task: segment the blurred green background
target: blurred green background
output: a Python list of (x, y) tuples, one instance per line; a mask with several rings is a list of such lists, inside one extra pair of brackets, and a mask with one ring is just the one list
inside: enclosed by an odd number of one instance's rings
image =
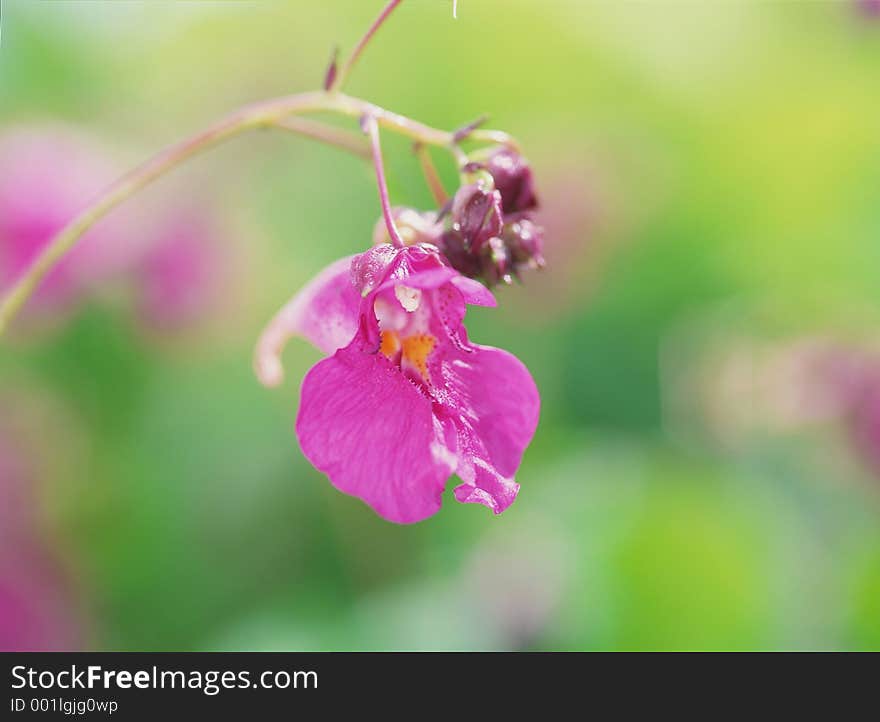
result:
[[(543, 397), (541, 424), (518, 475), (520, 498), (501, 517), (446, 496), (442, 512), (417, 526), (384, 523), (359, 501), (340, 494), (303, 458), (293, 432), (300, 379), (320, 354), (297, 340), (285, 354), (288, 380), (276, 391), (261, 389), (251, 371), (252, 346), (263, 324), (296, 289), (330, 261), (368, 246), (379, 211), (371, 169), (359, 159), (284, 133), (249, 134), (193, 162), (131, 202), (147, 228), (171, 197), (185, 208), (195, 196), (217, 230), (217, 253), (233, 255), (217, 306), (170, 333), (143, 327), (123, 294), (105, 288), (48, 331), (17, 333), (0, 348), (0, 402), (15, 452), (32, 471), (25, 534), (53, 572), (36, 584), (30, 563), (7, 564), (7, 585), (32, 591), (64, 630), (43, 645), (117, 650), (594, 649), (880, 649), (880, 478), (846, 440), (846, 424), (767, 429), (759, 395), (702, 403), (721, 375), (708, 349), (822, 335), (870, 340), (878, 321), (880, 201), (880, 19), (849, 2), (665, 2), (461, 0), (456, 21), (446, 0), (406, 0), (364, 55), (347, 91), (438, 127), (455, 128), (482, 114), (518, 138), (536, 170), (549, 267), (500, 292), (500, 308), (468, 311), (470, 338), (511, 350), (530, 367)], [(118, 172), (244, 103), (319, 86), (333, 44), (351, 49), (382, 3), (351, 0), (268, 2), (49, 2), (5, 0), (0, 55), (0, 130), (60, 121), (84, 130), (111, 149)], [(384, 134), (384, 146), (393, 202), (429, 208), (432, 201), (406, 141)], [(714, 431), (718, 423), (747, 416), (733, 444)], [(12, 532), (3, 534), (6, 558), (25, 553)], [(455, 169), (438, 156), (449, 188)]]

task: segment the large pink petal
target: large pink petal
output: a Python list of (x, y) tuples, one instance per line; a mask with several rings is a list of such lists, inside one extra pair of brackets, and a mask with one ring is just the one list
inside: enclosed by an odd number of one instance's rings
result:
[(304, 380), (296, 428), (303, 452), (315, 467), (327, 474), (334, 485), (343, 492), (359, 497), (385, 519), (400, 523), (416, 522), (431, 516), (440, 508), (443, 489), (454, 463), (438, 439), (430, 401), (381, 354), (363, 353), (355, 343), (313, 367)]
[(466, 418), (469, 425), (488, 453), (488, 460), (502, 476), (513, 476), (520, 463), (523, 452), (530, 442), (537, 427), (540, 410), (540, 397), (532, 376), (522, 362), (509, 352), (493, 347), (468, 344), (469, 352), (457, 352), (445, 371), (446, 380), (451, 392), (451, 401), (458, 413)]
[(259, 380), (266, 386), (277, 386), (283, 379), (283, 368), (281, 362), (281, 354), (286, 343), (291, 337), (302, 336), (327, 355), (348, 345), (357, 331), (360, 299), (350, 280), (350, 269), (352, 260), (351, 256), (339, 260), (323, 270), (295, 295), (272, 319), (259, 338), (255, 352), (254, 365)]
[(513, 502), (520, 487), (512, 480), (525, 449), (531, 441), (537, 426), (540, 408), (540, 398), (532, 377), (524, 365), (513, 355), (497, 348), (468, 344), (459, 349), (450, 349), (439, 365), (446, 391), (442, 399), (443, 415), (447, 425), (452, 423), (458, 436), (456, 452), (459, 463), (456, 471), (465, 483), (454, 490), (458, 501), (483, 503), (498, 514)]

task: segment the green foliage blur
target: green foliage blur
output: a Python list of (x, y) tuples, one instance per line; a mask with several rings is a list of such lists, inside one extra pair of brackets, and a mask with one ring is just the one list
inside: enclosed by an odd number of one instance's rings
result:
[[(788, 336), (830, 331), (870, 333), (878, 321), (880, 201), (880, 23), (846, 2), (666, 2), (461, 0), (456, 21), (446, 0), (406, 0), (366, 51), (346, 90), (434, 126), (453, 129), (488, 111), (492, 125), (516, 135), (534, 166), (547, 234), (547, 268), (498, 293), (499, 308), (468, 311), (470, 338), (509, 349), (526, 362), (543, 394), (541, 425), (519, 471), (520, 497), (501, 517), (446, 495), (441, 513), (417, 526), (389, 525), (358, 500), (338, 493), (301, 455), (293, 430), (301, 378), (320, 354), (296, 339), (285, 352), (286, 382), (277, 391), (260, 388), (251, 370), (252, 345), (266, 320), (311, 276), (334, 259), (367, 248), (380, 211), (372, 175), (364, 161), (280, 131), (246, 135), (191, 163), (132, 202), (155, 210), (163, 187), (207, 199), (238, 259), (223, 310), (170, 336), (144, 331), (121, 304), (97, 297), (49, 333), (17, 334), (0, 348), (0, 395), (37, 405), (31, 443), (40, 457), (39, 526), (66, 571), (85, 649), (123, 650), (722, 649), (880, 649), (880, 477), (818, 453), (810, 435), (767, 436), (733, 449), (711, 441), (697, 418), (671, 410), (667, 378), (688, 373), (688, 353), (666, 352), (707, 324), (714, 335)], [(0, 49), (0, 127), (59, 120), (85, 129), (118, 151), (120, 171), (246, 102), (319, 87), (332, 46), (351, 48), (380, 9), (380, 1), (42, 3), (6, 0)], [(433, 205), (407, 140), (382, 136), (393, 201), (421, 208)], [(435, 155), (448, 189), (457, 180), (450, 159)]]

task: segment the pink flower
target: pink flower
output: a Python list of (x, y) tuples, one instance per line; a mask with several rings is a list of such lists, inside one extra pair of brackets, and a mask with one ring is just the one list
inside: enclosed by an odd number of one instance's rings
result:
[(66, 651), (81, 648), (82, 634), (73, 607), (71, 591), (63, 573), (54, 559), (41, 547), (28, 545), (18, 540), (15, 545), (0, 553), (0, 651)]
[(856, 0), (856, 4), (859, 11), (860, 11), (866, 16), (873, 19), (874, 18), (880, 17), (880, 0)]
[(863, 389), (858, 399), (855, 403), (851, 422), (852, 428), (852, 438), (865, 463), (875, 475), (880, 475), (880, 377), (875, 370), (871, 377), (865, 380)]
[[(43, 281), (29, 309), (37, 311), (40, 322), (70, 310), (98, 284), (113, 278), (136, 293), (141, 317), (153, 330), (175, 330), (202, 320), (222, 295), (228, 258), (224, 252), (207, 204), (196, 205), (189, 196), (185, 205), (170, 203), (173, 210), (146, 214), (125, 209), (115, 211), (88, 232)], [(77, 216), (118, 175), (102, 147), (72, 128), (61, 125), (8, 130), (0, 134), (0, 293), (10, 287), (32, 263), (56, 233)]]
[(329, 356), (312, 368), (304, 379), (296, 429), (304, 454), (341, 491), (361, 498), (385, 519), (400, 523), (417, 522), (437, 513), (448, 477), (455, 472), (464, 482), (453, 490), (457, 501), (483, 503), (498, 515), (515, 500), (520, 486), (512, 479), (537, 426), (540, 398), (530, 374), (521, 362), (506, 351), (469, 342), (463, 323), (466, 305), (495, 306), (494, 296), (482, 285), (451, 268), (435, 247), (425, 244), (397, 248), (383, 243), (360, 255), (334, 263), (309, 284), (272, 320), (258, 344), (256, 358), (257, 375), (269, 386), (281, 382), (280, 351), (288, 337), (301, 334)]
[(186, 212), (170, 217), (151, 242), (136, 269), (139, 292), (139, 315), (150, 328), (162, 331), (174, 331), (187, 328), (206, 318), (212, 310), (220, 306), (229, 289), (227, 284), (229, 255), (213, 224), (197, 213)]
[[(7, 289), (33, 261), (51, 238), (86, 206), (93, 196), (113, 180), (115, 173), (102, 150), (74, 130), (63, 127), (6, 130), (0, 138), (0, 290)], [(69, 305), (89, 282), (112, 272), (123, 261), (118, 257), (127, 244), (114, 244), (114, 231), (102, 224), (86, 235), (74, 250), (53, 270), (42, 284), (36, 299), (43, 309)]]
[(35, 512), (36, 500), (33, 491), (36, 479), (23, 451), (24, 444), (5, 424), (6, 408), (0, 408), (0, 651), (41, 651), (74, 649), (80, 647), (82, 635), (73, 592), (67, 574), (46, 544)]

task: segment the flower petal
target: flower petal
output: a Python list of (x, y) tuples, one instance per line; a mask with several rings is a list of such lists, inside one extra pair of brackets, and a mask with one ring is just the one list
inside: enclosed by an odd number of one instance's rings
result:
[(455, 452), (459, 461), (456, 471), (465, 483), (455, 489), (455, 496), (460, 502), (480, 502), (499, 514), (513, 502), (520, 487), (512, 479), (537, 426), (540, 408), (540, 398), (532, 377), (524, 365), (513, 355), (497, 348), (468, 344), (461, 349), (451, 350), (439, 366), (446, 391), (442, 400), (444, 424), (454, 426), (458, 438)]
[(292, 336), (302, 336), (324, 353), (329, 354), (349, 344), (357, 330), (360, 299), (350, 280), (350, 271), (353, 255), (335, 262), (323, 270), (295, 295), (271, 320), (260, 336), (255, 351), (254, 366), (258, 378), (265, 386), (277, 386), (283, 379), (281, 354), (286, 343)]
[(493, 347), (470, 344), (471, 352), (458, 353), (450, 365), (446, 380), (451, 387), (453, 402), (459, 414), (465, 416), (471, 429), (485, 448), (491, 465), (503, 476), (512, 476), (518, 467), (524, 451), (530, 442), (537, 427), (540, 410), (540, 396), (531, 375), (522, 362), (509, 352)]
[(381, 354), (363, 353), (356, 342), (312, 368), (304, 380), (296, 429), (303, 452), (314, 466), (325, 473), (339, 490), (362, 499), (385, 519), (399, 523), (417, 522), (434, 514), (440, 507), (442, 493), (454, 460), (443, 454), (444, 446), (439, 442), (430, 401)]
[(462, 503), (480, 503), (491, 509), (496, 515), (502, 513), (515, 501), (520, 485), (511, 479), (501, 477), (490, 467), (482, 465), (479, 461), (473, 465), (474, 476), (472, 481), (463, 483), (454, 489), (455, 499)]
[(486, 307), (497, 307), (497, 302), (492, 292), (484, 285), (478, 281), (461, 275), (459, 275), (451, 279), (451, 283), (461, 292), (467, 304)]

